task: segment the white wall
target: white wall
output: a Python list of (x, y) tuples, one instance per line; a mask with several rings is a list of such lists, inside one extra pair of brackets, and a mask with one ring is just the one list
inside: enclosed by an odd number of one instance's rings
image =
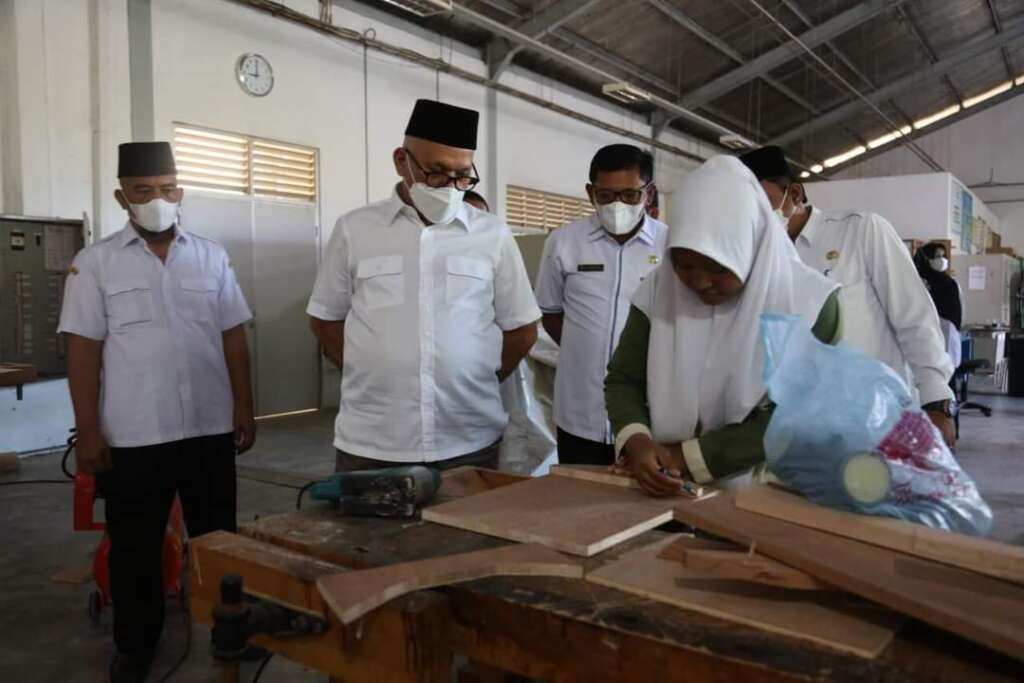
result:
[[(174, 120), (319, 147), (321, 154), (321, 210), (324, 244), (337, 216), (366, 202), (386, 197), (396, 180), (390, 153), (398, 143), (414, 99), (434, 97), (482, 111), (477, 167), (483, 175), (481, 189), (500, 213), (504, 211), (504, 188), (509, 182), (582, 197), (589, 159), (599, 146), (623, 140), (602, 130), (506, 95), (495, 96), (496, 109), (489, 108), (487, 89), (371, 50), (364, 83), (363, 49), (223, 0), (153, 0), (154, 127), (158, 137), (170, 138)], [(0, 115), (0, 185), (11, 212), (78, 218), (84, 211), (92, 215), (96, 238), (120, 228), (125, 217), (111, 196), (116, 182), (116, 144), (131, 139), (126, 0), (0, 0), (0, 38), (16, 32), (17, 41), (0, 40), (0, 86), (11, 80), (16, 87), (2, 99), (13, 116)], [(442, 56), (463, 68), (483, 75), (486, 69), (476, 49), (446, 41), (411, 24), (360, 6), (359, 13), (335, 6), (334, 23), (361, 31), (373, 29), (379, 39), (430, 55)], [(631, 131), (648, 133), (647, 121), (608, 102), (592, 98), (513, 67), (503, 77), (504, 81), (529, 93)], [(263, 53), (275, 68), (275, 90), (266, 98), (250, 98), (234, 83), (233, 68), (238, 55), (252, 51)], [(695, 163), (676, 154), (656, 152), (658, 184), (667, 190)], [(709, 154), (700, 144), (669, 132), (664, 141), (695, 153)], [(319, 11), (317, 0), (295, 0), (288, 5), (315, 17)], [(493, 117), (497, 132), (496, 144), (488, 145), (487, 131)]]
[[(387, 197), (397, 179), (391, 160), (415, 98), (433, 97), (481, 111), (477, 166), (484, 179), (480, 188), (497, 212), (504, 213), (505, 185), (514, 184), (583, 197), (590, 158), (600, 146), (625, 140), (592, 126), (504, 94), (489, 94), (486, 88), (370, 50), (364, 79), (363, 49), (224, 0), (152, 0), (154, 129), (158, 138), (170, 139), (175, 121), (307, 145), (320, 149), (320, 200), (321, 244), (325, 246), (338, 216), (367, 202)], [(117, 144), (131, 139), (126, 0), (0, 0), (0, 211), (77, 219), (86, 211), (92, 219), (94, 240), (122, 228), (125, 214), (111, 197), (116, 184)], [(483, 75), (487, 71), (478, 51), (361, 5), (356, 11), (334, 6), (334, 24), (362, 32), (372, 28), (379, 40), (452, 61), (458, 67)], [(514, 67), (502, 76), (503, 82), (548, 101), (633, 132), (648, 134), (647, 121), (609, 102), (585, 95)], [(246, 96), (234, 81), (234, 62), (245, 52), (260, 52), (272, 63), (276, 78), (274, 91), (264, 99)], [(655, 152), (658, 187), (669, 191), (696, 162), (664, 151)], [(664, 142), (706, 157), (712, 150), (671, 131), (663, 136)], [(289, 0), (289, 7), (317, 17), (318, 0)], [(327, 373), (325, 401), (336, 391), (337, 375)]]
[(824, 181), (806, 184), (807, 195), (812, 205), (831, 210), (856, 209), (872, 211), (886, 218), (903, 238), (927, 240), (948, 238), (951, 232), (950, 221), (950, 174), (930, 173), (889, 177), (872, 177), (860, 179)]
[[(1024, 183), (1024, 97), (1018, 96), (962, 120), (918, 138), (917, 143), (941, 165), (967, 186), (987, 181), (993, 175), (996, 181)], [(985, 200), (1016, 199), (1015, 203), (989, 203), (988, 208), (1001, 218), (1003, 242), (1024, 254), (1024, 185), (999, 190), (973, 189), (974, 194)], [(922, 173), (922, 163), (902, 146), (896, 148), (845, 169), (836, 175), (840, 178), (856, 178)]]

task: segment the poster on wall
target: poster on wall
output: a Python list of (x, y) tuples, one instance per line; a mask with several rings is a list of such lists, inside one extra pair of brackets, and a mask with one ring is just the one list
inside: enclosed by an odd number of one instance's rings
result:
[(952, 190), (950, 194), (950, 222), (952, 230), (952, 243), (958, 246), (961, 242), (962, 210), (962, 200), (964, 187), (954, 179), (952, 182)]
[(973, 196), (966, 189), (962, 189), (961, 192), (960, 233), (960, 247), (966, 253), (971, 253), (973, 235), (974, 219)]

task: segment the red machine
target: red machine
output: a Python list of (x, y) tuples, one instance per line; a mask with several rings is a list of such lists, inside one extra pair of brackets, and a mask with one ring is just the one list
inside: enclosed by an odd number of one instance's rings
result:
[[(176, 495), (169, 517), (168, 524), (164, 539), (162, 556), (163, 588), (166, 596), (183, 599), (182, 583), (181, 579), (184, 561), (185, 531), (180, 502)], [(103, 609), (111, 603), (109, 562), (110, 538), (105, 532), (95, 552), (93, 562), (93, 573), (97, 588), (90, 594), (88, 602), (88, 613), (92, 623), (98, 623)], [(78, 473), (74, 474), (74, 531), (105, 530), (105, 523), (94, 521), (94, 506), (97, 495), (95, 476)]]

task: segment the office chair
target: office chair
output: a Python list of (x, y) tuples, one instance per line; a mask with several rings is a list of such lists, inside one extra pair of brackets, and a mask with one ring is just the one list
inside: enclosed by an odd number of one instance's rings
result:
[(954, 373), (951, 383), (958, 405), (955, 421), (957, 439), (960, 433), (959, 417), (962, 410), (978, 410), (986, 417), (992, 417), (992, 408), (986, 405), (970, 401), (968, 397), (968, 387), (970, 376), (979, 370), (991, 368), (991, 363), (986, 359), (973, 359), (973, 339), (967, 337), (962, 340), (962, 358), (964, 359)]

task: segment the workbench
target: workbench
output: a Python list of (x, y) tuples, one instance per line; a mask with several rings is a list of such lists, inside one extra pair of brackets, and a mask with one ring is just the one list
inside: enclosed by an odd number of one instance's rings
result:
[[(866, 681), (1024, 681), (1024, 664), (911, 619), (878, 658), (870, 660), (681, 609), (575, 579), (547, 578), (492, 578), (409, 595), (392, 602), (347, 629), (330, 615), (316, 589), (315, 580), (322, 575), (501, 546), (507, 541), (420, 521), (347, 518), (323, 507), (262, 518), (242, 528), (239, 535), (216, 532), (192, 543), (192, 610), (195, 620), (209, 625), (221, 575), (234, 572), (244, 577), (246, 593), (328, 619), (330, 629), (325, 635), (291, 640), (257, 636), (251, 641), (349, 683), (368, 681), (449, 683), (453, 651), (475, 662), (532, 678), (558, 682), (643, 681), (742, 681), (746, 683), (803, 680)], [(583, 562), (589, 571), (628, 551), (663, 539), (666, 532), (656, 529)], [(442, 500), (473, 492), (473, 485), (442, 486)], [(469, 475), (493, 485), (495, 478), (510, 476), (473, 469)]]
[(0, 363), (0, 387), (15, 387), (17, 400), (23, 400), (23, 385), (39, 380), (35, 366), (27, 364), (5, 363)]

